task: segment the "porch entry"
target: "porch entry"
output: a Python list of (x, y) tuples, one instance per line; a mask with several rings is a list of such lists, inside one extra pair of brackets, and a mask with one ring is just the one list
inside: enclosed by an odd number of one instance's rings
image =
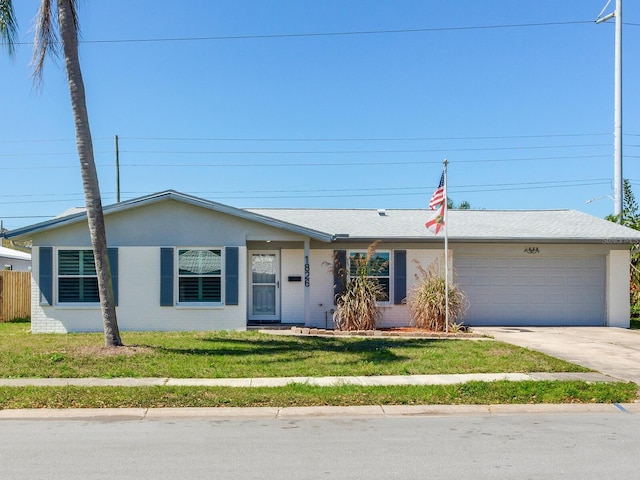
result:
[(249, 265), (250, 271), (249, 294), (249, 312), (248, 319), (252, 321), (265, 321), (280, 322), (280, 256), (279, 251), (249, 251), (250, 259)]

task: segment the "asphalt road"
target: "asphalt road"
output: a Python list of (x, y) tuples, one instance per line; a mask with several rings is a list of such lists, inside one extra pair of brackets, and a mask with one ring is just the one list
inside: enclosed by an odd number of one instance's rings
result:
[(284, 418), (173, 418), (139, 421), (125, 419), (59, 420), (5, 420), (0, 422), (0, 479), (94, 480), (108, 478), (145, 480), (184, 479), (343, 479), (541, 479), (548, 478), (609, 480), (637, 478), (640, 465), (637, 446), (640, 442), (640, 415), (619, 413), (569, 413), (494, 415), (456, 415), (389, 418), (370, 417)]

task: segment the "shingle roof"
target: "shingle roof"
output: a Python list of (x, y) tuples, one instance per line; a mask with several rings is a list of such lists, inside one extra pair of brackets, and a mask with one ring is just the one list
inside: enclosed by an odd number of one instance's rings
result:
[[(104, 207), (105, 215), (114, 215), (121, 211), (171, 199), (265, 224), (327, 242), (340, 237), (364, 241), (389, 239), (404, 240), (441, 241), (443, 234), (435, 235), (426, 229), (424, 225), (434, 212), (426, 209), (390, 209), (382, 211), (375, 209), (273, 209), (266, 208), (240, 209), (208, 200), (169, 190)], [(456, 241), (532, 241), (594, 243), (600, 242), (625, 244), (640, 243), (640, 232), (578, 211), (566, 210), (533, 211), (527, 210), (493, 211), (489, 210), (452, 210), (447, 213), (447, 230), (449, 238)], [(72, 209), (62, 216), (37, 224), (21, 228), (7, 233), (7, 237), (26, 237), (31, 234), (87, 220), (83, 209)]]
[[(632, 243), (640, 242), (640, 232), (575, 210), (530, 211), (526, 210), (501, 211), (479, 210), (452, 210), (447, 213), (447, 225), (449, 239), (463, 241), (520, 240), (565, 241)], [(349, 238), (376, 239), (398, 238), (403, 239), (417, 239), (442, 238), (442, 233), (436, 236), (425, 228), (424, 224), (432, 216), (432, 211), (424, 209), (387, 209), (382, 216), (377, 209), (263, 209), (257, 208), (249, 211), (316, 230), (334, 234), (348, 234)]]

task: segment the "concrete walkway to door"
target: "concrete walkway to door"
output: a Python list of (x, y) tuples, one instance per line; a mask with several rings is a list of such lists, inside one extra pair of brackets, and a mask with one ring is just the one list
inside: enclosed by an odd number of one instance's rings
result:
[(473, 332), (491, 336), (497, 340), (534, 350), (590, 368), (599, 372), (622, 380), (635, 382), (640, 386), (640, 330), (631, 330), (608, 327), (474, 327)]

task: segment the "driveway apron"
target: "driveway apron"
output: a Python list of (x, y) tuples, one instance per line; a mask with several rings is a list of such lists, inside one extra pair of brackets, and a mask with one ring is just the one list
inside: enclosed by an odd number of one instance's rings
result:
[(576, 363), (604, 374), (626, 381), (632, 381), (640, 385), (640, 330), (631, 330), (608, 327), (475, 327), (472, 331), (490, 336), (497, 340), (534, 350), (571, 362)]

